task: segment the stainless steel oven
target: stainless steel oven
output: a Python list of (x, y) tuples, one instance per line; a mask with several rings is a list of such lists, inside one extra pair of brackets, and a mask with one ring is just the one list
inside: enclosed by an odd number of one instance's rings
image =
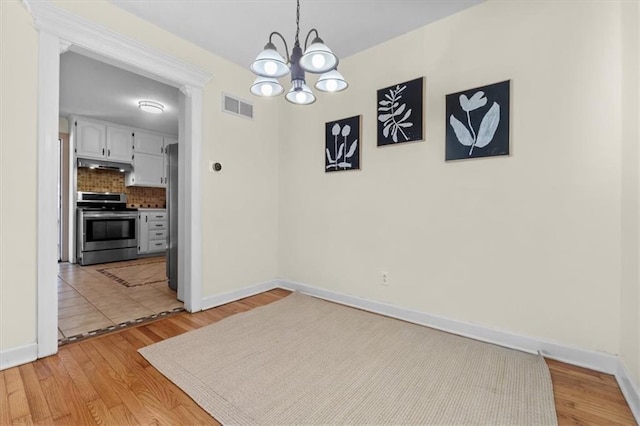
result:
[(78, 235), (77, 233), (78, 261), (81, 265), (86, 265), (133, 259), (137, 259), (137, 248), (138, 244), (137, 225), (138, 216), (137, 209), (126, 209), (126, 194), (111, 194), (78, 192), (77, 225)]

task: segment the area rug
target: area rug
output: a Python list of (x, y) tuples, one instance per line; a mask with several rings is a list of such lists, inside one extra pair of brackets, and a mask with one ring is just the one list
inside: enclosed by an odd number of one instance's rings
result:
[(280, 301), (229, 317), (219, 322), (143, 348), (138, 351), (159, 371), (183, 390), (217, 420), (225, 424), (377, 424), (463, 425), (476, 424), (507, 425), (557, 425), (550, 374), (543, 357), (503, 348), (328, 302), (294, 292)]
[(149, 261), (117, 266), (113, 266), (97, 269), (97, 271), (109, 278), (127, 287), (134, 287), (167, 281), (166, 270), (166, 263), (164, 259), (156, 259)]

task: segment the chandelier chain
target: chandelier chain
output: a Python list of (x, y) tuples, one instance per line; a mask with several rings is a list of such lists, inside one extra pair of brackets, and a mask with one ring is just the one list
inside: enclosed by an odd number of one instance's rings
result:
[(296, 28), (295, 45), (299, 45), (299, 34), (300, 30), (299, 26), (300, 14), (300, 4), (299, 0), (297, 0), (296, 22)]

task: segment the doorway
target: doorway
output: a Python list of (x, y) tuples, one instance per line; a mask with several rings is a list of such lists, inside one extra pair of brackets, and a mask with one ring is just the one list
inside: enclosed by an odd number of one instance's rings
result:
[[(174, 87), (70, 50), (60, 55), (60, 136), (69, 142), (66, 161), (61, 161), (60, 175), (71, 177), (60, 183), (61, 193), (68, 194), (66, 220), (59, 221), (59, 225), (68, 224), (67, 242), (76, 243), (76, 250), (67, 253), (69, 263), (58, 264), (58, 337), (61, 344), (141, 323), (158, 316), (165, 316), (184, 310), (176, 291), (171, 291), (167, 283), (166, 250), (169, 241), (176, 247), (177, 233), (169, 233), (167, 186), (176, 180), (175, 173), (166, 173), (169, 162), (168, 147), (178, 144), (180, 91)], [(162, 114), (151, 114), (139, 108), (138, 102), (149, 99), (164, 107)]]
[(185, 308), (193, 313), (201, 309), (201, 261), (199, 248), (201, 244), (201, 215), (200, 160), (202, 121), (202, 90), (211, 75), (172, 57), (144, 46), (140, 42), (125, 37), (61, 10), (52, 3), (33, 2), (29, 5), (38, 30), (39, 44), (38, 64), (39, 72), (38, 99), (38, 192), (41, 196), (38, 201), (37, 242), (38, 269), (37, 274), (37, 340), (38, 358), (57, 353), (57, 316), (56, 271), (57, 232), (56, 219), (57, 194), (56, 187), (56, 159), (59, 107), (59, 83), (60, 53), (73, 46), (83, 46), (77, 48), (117, 63), (126, 69), (167, 82), (181, 89), (180, 139), (181, 168), (180, 191), (180, 215), (178, 241), (182, 248), (179, 259), (179, 280), (185, 284)]

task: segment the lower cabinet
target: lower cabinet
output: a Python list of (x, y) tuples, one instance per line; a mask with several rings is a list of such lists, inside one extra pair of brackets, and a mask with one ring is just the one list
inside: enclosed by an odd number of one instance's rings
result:
[(156, 253), (165, 251), (167, 247), (168, 228), (167, 227), (167, 215), (166, 210), (161, 210), (139, 211), (138, 244), (138, 254)]

